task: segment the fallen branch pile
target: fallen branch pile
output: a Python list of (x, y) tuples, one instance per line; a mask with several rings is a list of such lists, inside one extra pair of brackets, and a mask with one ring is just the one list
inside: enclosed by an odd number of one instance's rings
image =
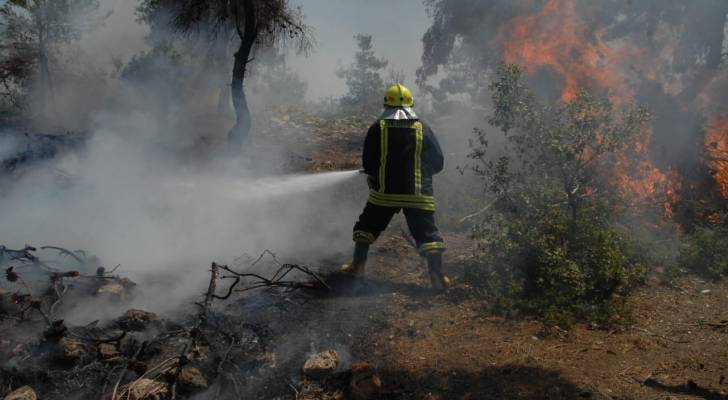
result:
[[(19, 250), (10, 249), (4, 246), (0, 246), (0, 265), (10, 265), (4, 269), (6, 281), (20, 286), (10, 296), (11, 303), (20, 309), (14, 313), (2, 312), (4, 308), (2, 303), (4, 296), (0, 291), (0, 318), (8, 319), (27, 320), (33, 312), (37, 312), (43, 319), (48, 329), (52, 328), (56, 322), (55, 315), (72, 285), (67, 282), (72, 281), (85, 281), (83, 288), (96, 294), (110, 292), (122, 293), (126, 289), (133, 287), (134, 283), (129, 280), (112, 274), (118, 267), (107, 273), (104, 267), (98, 265), (94, 275), (87, 272), (96, 262), (93, 257), (88, 257), (84, 251), (79, 250), (75, 252), (57, 246), (44, 246), (40, 249), (57, 251), (61, 257), (69, 257), (74, 265), (74, 269), (67, 269), (69, 264), (64, 262), (62, 266), (51, 266), (59, 264), (58, 260), (48, 261), (42, 260), (34, 253), (38, 251), (35, 247), (27, 246)], [(35, 285), (29, 283), (32, 278)]]
[[(74, 304), (66, 304), (69, 293), (74, 293), (79, 303), (92, 302), (99, 295), (120, 305), (129, 300), (123, 292), (108, 299), (110, 285), (122, 285), (129, 280), (113, 275), (115, 268), (109, 272), (84, 252), (49, 246), (40, 249), (57, 253), (65, 261), (60, 263), (39, 259), (36, 248), (28, 246), (18, 251), (0, 247), (0, 265), (5, 265), (5, 280), (14, 288), (7, 308), (0, 307), (0, 317), (11, 323), (0, 328), (12, 335), (0, 342), (0, 358), (9, 362), (0, 364), (0, 399), (5, 389), (30, 384), (45, 398), (60, 398), (62, 393), (80, 393), (101, 399), (132, 400), (186, 397), (209, 389), (212, 398), (242, 398), (248, 395), (249, 380), (256, 375), (255, 371), (275, 363), (275, 357), (266, 355), (267, 338), (271, 335), (266, 326), (250, 323), (245, 315), (229, 314), (215, 311), (215, 302), (231, 299), (233, 293), (249, 292), (254, 289), (266, 288), (283, 293), (299, 290), (329, 290), (327, 283), (306, 266), (279, 263), (273, 253), (267, 250), (248, 267), (252, 271), (266, 255), (270, 256), (274, 271), (270, 278), (259, 272), (242, 272), (238, 269), (212, 262), (207, 290), (197, 304), (199, 311), (170, 321), (146, 311), (131, 309), (118, 318), (104, 322), (96, 321), (80, 326), (71, 326), (62, 319), (75, 311)], [(217, 287), (222, 280), (233, 282), (221, 290)], [(49, 380), (36, 380), (39, 373), (53, 378)], [(0, 291), (0, 301), (7, 294)]]

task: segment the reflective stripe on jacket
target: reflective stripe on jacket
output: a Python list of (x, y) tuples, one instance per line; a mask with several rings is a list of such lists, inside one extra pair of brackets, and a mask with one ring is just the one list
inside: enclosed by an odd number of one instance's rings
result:
[(381, 206), (414, 208), (435, 211), (435, 203), (433, 193), (432, 176), (443, 169), (443, 155), (439, 144), (431, 129), (419, 120), (393, 120), (383, 119), (372, 125), (367, 134), (364, 145), (363, 158), (364, 171), (370, 176), (370, 187), (369, 202)]

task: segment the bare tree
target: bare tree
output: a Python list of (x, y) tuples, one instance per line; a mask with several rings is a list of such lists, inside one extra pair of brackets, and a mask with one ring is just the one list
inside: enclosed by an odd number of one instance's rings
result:
[(166, 19), (171, 27), (180, 33), (203, 34), (212, 42), (228, 37), (230, 32), (234, 32), (239, 40), (238, 48), (234, 55), (231, 84), (231, 94), (236, 116), (236, 122), (228, 135), (228, 148), (232, 155), (238, 153), (251, 128), (251, 115), (244, 87), (248, 63), (252, 61), (252, 55), (257, 47), (265, 47), (281, 44), (295, 43), (299, 51), (308, 51), (312, 45), (312, 40), (307, 27), (303, 22), (301, 9), (291, 7), (286, 0), (144, 0), (139, 8), (140, 14), (147, 17)]

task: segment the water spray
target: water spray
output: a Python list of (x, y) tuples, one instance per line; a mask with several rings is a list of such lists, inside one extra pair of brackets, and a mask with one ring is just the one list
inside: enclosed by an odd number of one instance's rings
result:
[(188, 191), (209, 190), (216, 193), (231, 196), (239, 201), (258, 200), (319, 190), (344, 182), (363, 173), (363, 170), (353, 170), (324, 172), (309, 174), (293, 174), (260, 178), (236, 177), (214, 177), (202, 179), (175, 181), (170, 184), (174, 188)]
[(256, 180), (252, 183), (256, 185), (267, 195), (273, 196), (290, 194), (298, 192), (313, 191), (338, 184), (357, 176), (363, 172), (360, 170), (349, 170), (345, 171), (338, 171), (309, 174), (295, 174), (280, 176), (268, 177)]

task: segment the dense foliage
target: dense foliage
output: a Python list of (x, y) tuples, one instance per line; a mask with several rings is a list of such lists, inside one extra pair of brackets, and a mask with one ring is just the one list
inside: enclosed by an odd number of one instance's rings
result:
[(494, 111), (487, 122), (506, 136), (505, 145), (500, 149), (490, 149), (490, 133), (479, 129), (470, 157), (477, 162), (471, 167), (482, 179), (489, 204), (474, 232), (478, 245), (475, 260), (465, 273), (482, 294), (495, 298), (504, 311), (525, 311), (535, 313), (550, 321), (567, 324), (577, 319), (603, 319), (612, 316), (615, 296), (625, 291), (641, 279), (645, 269), (643, 257), (627, 232), (616, 227), (618, 195), (605, 172), (614, 155), (628, 145), (645, 125), (649, 117), (645, 110), (638, 108), (616, 111), (608, 99), (581, 92), (574, 101), (550, 107), (540, 105), (522, 81), (520, 68), (513, 65), (502, 65), (491, 85)]

